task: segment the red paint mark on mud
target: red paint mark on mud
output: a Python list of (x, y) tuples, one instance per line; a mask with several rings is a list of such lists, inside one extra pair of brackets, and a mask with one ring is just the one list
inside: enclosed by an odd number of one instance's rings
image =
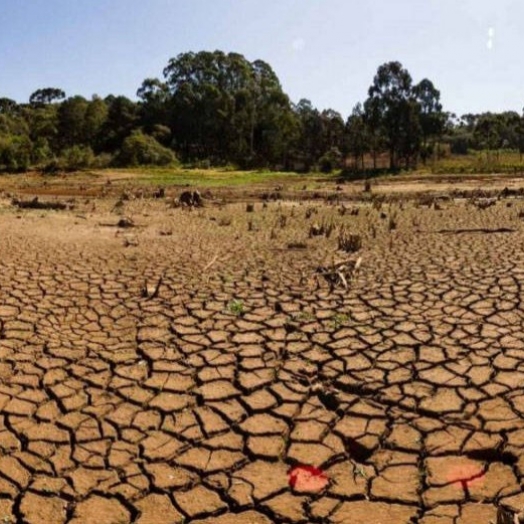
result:
[(296, 467), (291, 470), (288, 476), (289, 478), (289, 485), (295, 490), (299, 492), (320, 492), (328, 485), (329, 481), (328, 477), (319, 469), (312, 466), (302, 465)]
[(449, 469), (447, 476), (449, 483), (461, 488), (462, 489), (469, 488), (476, 485), (482, 484), (484, 481), (485, 473), (480, 465), (458, 465)]

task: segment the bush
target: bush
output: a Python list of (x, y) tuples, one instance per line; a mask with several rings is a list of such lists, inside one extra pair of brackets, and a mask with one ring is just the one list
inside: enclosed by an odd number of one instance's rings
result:
[(46, 138), (38, 138), (33, 145), (31, 156), (31, 162), (33, 166), (40, 167), (46, 165), (54, 156), (50, 146)]
[(326, 173), (331, 173), (335, 169), (339, 168), (341, 164), (342, 159), (342, 155), (338, 148), (332, 148), (322, 156), (319, 161), (319, 168), (321, 172)]
[(169, 149), (163, 146), (154, 138), (139, 131), (134, 131), (124, 140), (120, 151), (114, 161), (119, 165), (124, 166), (153, 165), (163, 166), (171, 164), (177, 161), (175, 154)]
[(31, 162), (32, 144), (30, 140), (27, 136), (7, 136), (5, 137), (0, 137), (0, 167), (8, 171), (17, 172), (26, 171), (29, 167)]
[(94, 168), (100, 169), (109, 167), (113, 162), (113, 156), (109, 153), (101, 153), (95, 157), (92, 166)]
[(73, 171), (88, 168), (93, 164), (95, 158), (92, 149), (86, 146), (80, 146), (76, 145), (69, 148), (64, 149), (59, 160), (59, 165), (65, 170)]

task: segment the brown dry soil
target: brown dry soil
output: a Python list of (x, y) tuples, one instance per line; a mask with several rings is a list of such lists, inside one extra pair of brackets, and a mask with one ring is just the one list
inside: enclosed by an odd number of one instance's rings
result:
[[(524, 201), (504, 197), (485, 210), (466, 200), (449, 200), (427, 207), (410, 194), (403, 200), (329, 205), (321, 201), (255, 203), (254, 213), (247, 213), (245, 204), (208, 199), (203, 209), (172, 208), (169, 199), (134, 198), (118, 204), (118, 184), (101, 196), (76, 198), (67, 211), (18, 210), (5, 192), (0, 208), (0, 522), (36, 524), (265, 524), (269, 523), (384, 524), (481, 524), (495, 521), (497, 504), (508, 496), (523, 500), (524, 454), (524, 221), (519, 217)], [(308, 236), (310, 224), (328, 219), (363, 236), (362, 265), (348, 288), (331, 289), (314, 275), (318, 265), (349, 256), (337, 251), (337, 230), (329, 238)], [(288, 472), (299, 463), (322, 468), (330, 482), (322, 493), (298, 493), (289, 486)], [(123, 215), (133, 218), (135, 228), (114, 227)], [(8, 191), (28, 194), (10, 178)], [(327, 188), (343, 200), (345, 189)], [(304, 249), (289, 249), (290, 242), (303, 243)]]

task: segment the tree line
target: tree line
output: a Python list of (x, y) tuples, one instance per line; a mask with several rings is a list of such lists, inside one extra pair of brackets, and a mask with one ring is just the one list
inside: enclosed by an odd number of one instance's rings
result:
[(93, 97), (89, 99), (77, 95), (69, 97), (59, 88), (42, 88), (34, 92), (26, 103), (18, 103), (8, 98), (0, 98), (0, 169), (7, 171), (23, 171), (33, 167), (47, 171), (93, 167), (151, 165), (169, 165), (178, 162), (197, 166), (232, 165), (242, 169), (259, 168), (308, 171), (314, 169), (325, 171), (344, 167), (359, 170), (379, 167), (379, 159), (388, 158), (388, 169), (412, 168), (433, 158), (446, 144), (451, 152), (461, 154), (471, 149), (515, 149), (524, 152), (524, 117), (515, 112), (458, 116), (443, 111), (438, 90), (428, 78), (414, 84), (410, 73), (398, 62), (389, 62), (379, 67), (364, 101), (356, 105), (346, 120), (334, 109), (319, 111), (305, 98), (294, 104), (283, 90), (277, 76), (269, 64), (261, 60), (248, 61), (242, 54), (204, 51), (183, 53), (169, 61), (161, 78), (146, 78), (138, 89), (136, 101), (123, 96)]

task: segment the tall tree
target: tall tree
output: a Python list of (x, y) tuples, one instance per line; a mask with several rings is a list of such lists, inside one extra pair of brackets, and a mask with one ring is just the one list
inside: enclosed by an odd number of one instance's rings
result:
[(101, 141), (101, 146), (104, 151), (113, 152), (120, 148), (125, 138), (130, 135), (137, 125), (139, 116), (137, 104), (124, 96), (116, 96), (110, 95), (104, 99), (107, 109), (107, 116), (100, 132), (104, 135)]
[[(170, 60), (164, 71), (165, 83), (169, 91), (166, 102), (170, 116), (170, 125), (175, 141), (175, 145), (186, 159), (206, 159), (216, 162), (234, 161), (244, 165), (262, 160), (272, 163), (281, 161), (283, 157), (283, 145), (291, 109), (289, 99), (283, 92), (277, 77), (269, 65), (261, 60), (250, 63), (241, 54), (216, 52), (184, 53)], [(143, 94), (151, 92), (149, 85)]]
[(37, 90), (31, 94), (29, 99), (29, 103), (34, 106), (40, 106), (50, 104), (65, 99), (66, 95), (64, 91), (58, 88), (46, 87), (48, 88), (42, 88)]
[(139, 109), (140, 121), (141, 126), (148, 132), (152, 132), (157, 125), (168, 126), (170, 122), (168, 105), (169, 97), (169, 90), (167, 84), (156, 78), (148, 78), (143, 81), (141, 87), (137, 90), (137, 95), (140, 100), (140, 105)]
[(71, 147), (74, 145), (86, 145), (85, 122), (86, 114), (89, 103), (83, 96), (73, 96), (61, 103), (58, 110), (58, 135), (61, 148)]
[(385, 139), (390, 156), (390, 166), (393, 170), (398, 167), (400, 159), (404, 159), (408, 165), (414, 154), (418, 152), (415, 142), (419, 140), (419, 121), (414, 115), (414, 96), (412, 90), (412, 80), (408, 71), (398, 62), (389, 62), (379, 67), (373, 83), (368, 92), (368, 98), (365, 104), (368, 120), (373, 127), (380, 129)]
[(412, 88), (415, 99), (418, 104), (420, 113), (420, 125), (422, 136), (422, 158), (424, 163), (435, 147), (435, 143), (442, 135), (446, 121), (446, 116), (442, 110), (442, 106), (440, 102), (440, 93), (429, 79), (424, 79)]
[(13, 100), (9, 98), (3, 97), (1, 98), (0, 99), (0, 114), (12, 115), (16, 113), (18, 109), (18, 104)]
[[(369, 128), (365, 120), (364, 110), (362, 104), (358, 103), (354, 108), (346, 123), (345, 130), (346, 137), (345, 152), (353, 155), (355, 168), (359, 168), (364, 169), (364, 158), (365, 154), (372, 150), (372, 146), (370, 132)], [(374, 165), (376, 168), (376, 159)]]
[(304, 163), (304, 170), (309, 171), (323, 153), (322, 141), (323, 137), (323, 124), (320, 113), (312, 104), (308, 99), (301, 99), (294, 108), (294, 111), (299, 124), (298, 152)]

